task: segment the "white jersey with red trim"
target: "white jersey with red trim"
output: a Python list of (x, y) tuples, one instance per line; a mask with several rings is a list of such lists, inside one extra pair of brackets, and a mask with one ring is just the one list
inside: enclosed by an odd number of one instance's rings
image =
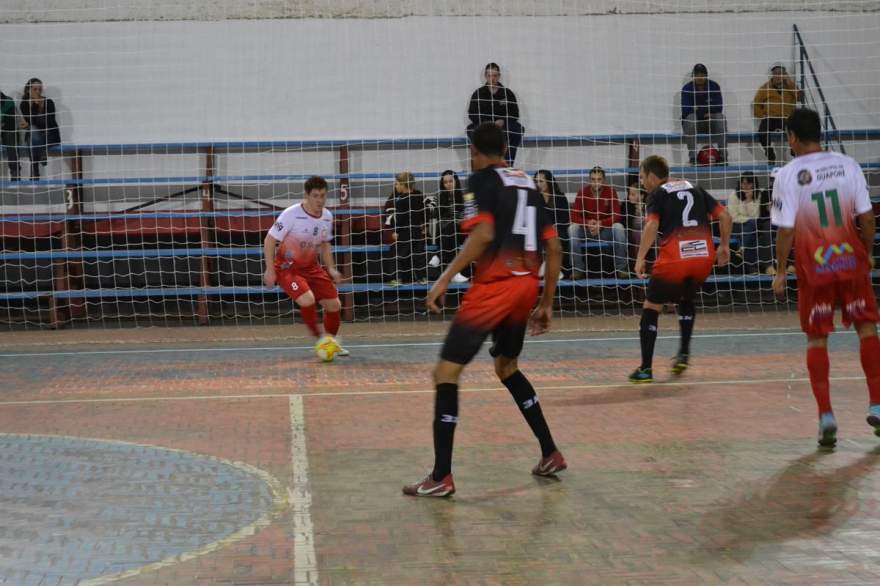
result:
[(308, 270), (319, 266), (318, 261), (321, 243), (332, 241), (333, 237), (333, 218), (331, 212), (325, 208), (320, 217), (313, 216), (306, 211), (300, 203), (289, 207), (280, 214), (268, 234), (280, 243), (275, 255), (275, 265), (277, 269), (284, 270), (292, 269), (297, 270)]

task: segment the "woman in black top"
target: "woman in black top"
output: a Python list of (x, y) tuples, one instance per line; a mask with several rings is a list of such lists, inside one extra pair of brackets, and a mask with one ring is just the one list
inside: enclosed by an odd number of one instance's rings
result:
[[(460, 179), (454, 171), (446, 170), (441, 174), (437, 202), (438, 211), (439, 259), (442, 267), (447, 266), (454, 258), (464, 241), (464, 236), (460, 229), (460, 224), (463, 219), (463, 191)], [(465, 282), (466, 278), (459, 274), (453, 278), (453, 282)]]
[(559, 186), (551, 171), (542, 169), (535, 173), (534, 180), (538, 191), (543, 195), (548, 211), (555, 226), (563, 248), (562, 265), (563, 275), (570, 276), (571, 266), (569, 261), (570, 249), (569, 229), (570, 225), (570, 205), (566, 196)]
[(524, 128), (519, 121), (519, 112), (517, 100), (513, 92), (500, 83), (500, 67), (495, 63), (490, 63), (485, 66), (484, 75), (486, 80), (485, 84), (472, 93), (467, 114), (472, 123), (467, 128), (467, 134), (470, 139), (472, 133), (481, 123), (488, 122), (494, 123), (505, 131), (508, 148), (505, 157), (509, 165), (513, 165), (517, 149), (521, 145)]
[(24, 87), (20, 110), (23, 118), (21, 127), (27, 131), (27, 139), (25, 143), (25, 150), (31, 161), (31, 180), (38, 180), (40, 175), (39, 166), (47, 164), (48, 148), (60, 144), (60, 134), (55, 114), (55, 105), (52, 99), (44, 97), (42, 93), (42, 82), (37, 78), (31, 78)]

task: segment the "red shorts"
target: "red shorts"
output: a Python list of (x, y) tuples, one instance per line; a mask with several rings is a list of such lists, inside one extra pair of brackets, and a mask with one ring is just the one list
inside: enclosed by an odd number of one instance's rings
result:
[(314, 269), (305, 271), (301, 270), (285, 270), (277, 272), (277, 283), (293, 301), (312, 290), (317, 301), (324, 299), (334, 299), (338, 297), (338, 292), (332, 280), (324, 269), (319, 266)]
[(823, 337), (834, 331), (833, 317), (836, 306), (841, 308), (843, 325), (847, 327), (854, 323), (871, 322), (875, 323), (880, 321), (874, 292), (869, 275), (861, 279), (838, 281), (822, 286), (812, 287), (805, 283), (798, 291), (798, 305), (802, 330), (808, 335)]
[(490, 351), (493, 356), (503, 355), (509, 358), (516, 358), (522, 349), (529, 316), (537, 301), (539, 280), (530, 276), (508, 278), (490, 283), (475, 283), (465, 295), (454, 319), (441, 352), (442, 359), (460, 364), (468, 364), (479, 351), (486, 338), (491, 334), (493, 338), (493, 345)]

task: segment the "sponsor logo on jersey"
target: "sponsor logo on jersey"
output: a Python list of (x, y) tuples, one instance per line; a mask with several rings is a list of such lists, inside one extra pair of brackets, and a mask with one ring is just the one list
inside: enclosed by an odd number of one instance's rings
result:
[(313, 231), (313, 236), (317, 236), (319, 232), (319, 230), (318, 226), (314, 226)]
[(820, 274), (831, 273), (843, 271), (850, 271), (856, 269), (856, 260), (853, 247), (848, 243), (845, 242), (841, 244), (833, 244), (827, 247), (821, 246), (816, 249), (813, 256), (816, 262), (815, 273)]
[(781, 197), (779, 198), (774, 198), (772, 201), (772, 207), (778, 211), (782, 211), (783, 207), (783, 201)]
[(279, 231), (282, 231), (284, 227), (281, 221), (276, 221), (274, 225), (274, 228)]
[(809, 170), (805, 169), (799, 171), (797, 176), (798, 184), (802, 186), (810, 184), (812, 181), (812, 176)]
[(662, 188), (668, 192), (668, 193), (672, 193), (683, 190), (688, 190), (693, 189), (693, 185), (689, 181), (683, 180), (677, 180), (679, 181), (674, 181), (663, 184)]
[(536, 189), (535, 185), (531, 177), (522, 170), (510, 168), (500, 168), (496, 170), (504, 185), (510, 187), (514, 187)]
[(680, 258), (684, 259), (686, 258), (709, 257), (708, 244), (706, 240), (681, 240), (679, 243)]
[(860, 298), (852, 301), (845, 305), (845, 312), (849, 315), (850, 319), (860, 316), (864, 315), (866, 311), (866, 303), (864, 299)]

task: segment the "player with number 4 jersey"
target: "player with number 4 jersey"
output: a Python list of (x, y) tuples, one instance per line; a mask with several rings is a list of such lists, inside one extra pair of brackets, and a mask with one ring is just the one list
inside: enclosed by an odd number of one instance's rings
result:
[[(821, 123), (818, 113), (808, 109), (798, 109), (791, 114), (787, 123), (788, 142), (796, 157), (777, 172), (773, 190), (772, 223), (778, 227), (777, 256), (779, 266), (784, 266), (794, 245), (798, 288), (798, 302), (801, 326), (808, 338), (807, 361), (811, 384), (819, 412), (819, 445), (827, 447), (835, 446), (837, 425), (831, 406), (827, 336), (834, 330), (833, 317), (836, 308), (841, 308), (844, 327), (854, 324), (859, 334), (861, 361), (866, 375), (870, 398), (867, 420), (880, 437), (880, 344), (875, 323), (880, 320), (870, 274), (873, 263), (872, 251), (875, 232), (875, 219), (864, 175), (859, 164), (848, 156), (823, 150), (821, 146)], [(785, 275), (781, 271), (773, 281), (774, 292), (783, 296), (786, 288)]]
[[(681, 335), (679, 351), (674, 359), (672, 367), (673, 374), (680, 375), (689, 367), (690, 341), (694, 326), (695, 312), (694, 298), (716, 263), (723, 266), (729, 259), (729, 239), (732, 227), (732, 221), (726, 209), (707, 192), (685, 180), (670, 179), (668, 164), (661, 156), (649, 156), (640, 165), (640, 180), (648, 192), (646, 220), (635, 267), (636, 273), (640, 278), (646, 278), (646, 257), (659, 232), (661, 236), (660, 252), (652, 270), (640, 323), (641, 365), (630, 375), (629, 380), (634, 383), (648, 383), (653, 381), (652, 365), (659, 313), (666, 303), (676, 303)], [(719, 220), (721, 225), (721, 241), (716, 254), (711, 227), (712, 220)]]
[[(429, 309), (437, 313), (451, 278), (472, 262), (476, 262), (473, 285), (464, 297), (451, 326), (434, 371), (436, 389), (433, 427), (435, 458), (433, 471), (421, 481), (403, 487), (403, 493), (410, 496), (445, 497), (455, 492), (451, 468), (454, 429), (458, 420), (458, 382), (464, 367), (474, 358), (489, 335), (494, 339), (490, 352), (495, 361), (495, 372), (511, 394), (540, 444), (542, 455), (532, 474), (549, 477), (565, 469), (567, 464), (553, 441), (534, 388), (518, 368), (518, 357), (522, 350), (527, 326), (531, 324), (531, 334), (536, 335), (548, 331), (554, 295), (561, 264), (561, 243), (545, 209), (545, 203), (528, 174), (506, 166), (503, 157), (506, 147), (503, 131), (491, 122), (479, 126), (472, 135), (471, 155), (474, 172), (469, 181), (469, 192), (465, 197), (465, 219), (461, 228), (470, 233), (462, 249), (431, 289), (426, 300)], [(538, 302), (540, 285), (538, 275), (545, 247), (547, 252), (544, 291)]]

